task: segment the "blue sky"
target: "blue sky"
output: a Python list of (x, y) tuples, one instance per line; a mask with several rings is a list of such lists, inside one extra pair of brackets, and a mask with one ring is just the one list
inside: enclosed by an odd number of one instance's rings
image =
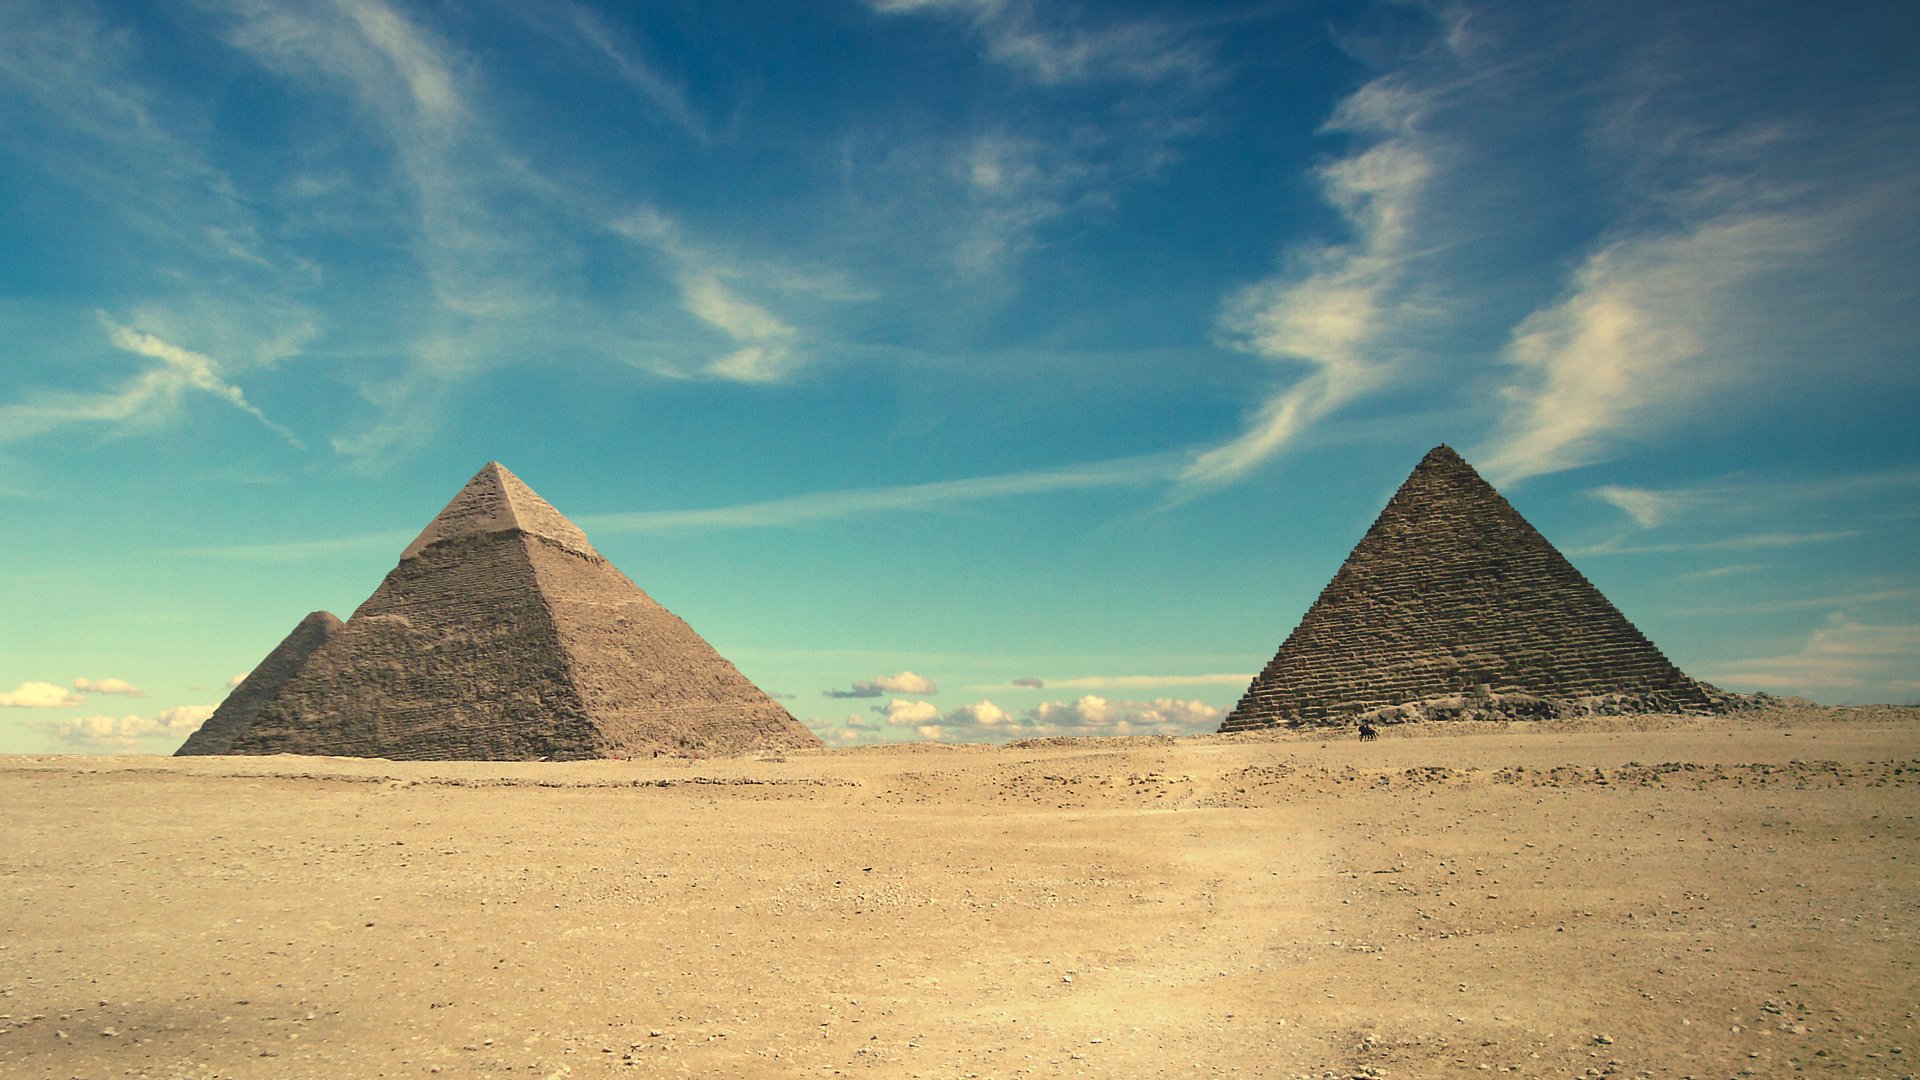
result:
[(485, 461), (498, 458), (587, 530), (600, 550), (832, 742), (1210, 729), (1277, 646), (1423, 451), (1455, 445), (1685, 670), (1722, 685), (1839, 703), (1920, 699), (1920, 71), (1920, 10), (1909, 3), (1069, 3), (1064, 0), (830, 0), (801, 4), (205, 0), (164, 5), (0, 0), (0, 699), (0, 751), (166, 751), (309, 609), (351, 613), (439, 506)]

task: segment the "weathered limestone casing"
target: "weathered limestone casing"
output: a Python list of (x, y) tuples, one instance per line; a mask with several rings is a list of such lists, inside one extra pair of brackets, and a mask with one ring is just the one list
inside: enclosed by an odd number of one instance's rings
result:
[(643, 756), (661, 753), (723, 753), (820, 745), (817, 739), (682, 621), (649, 597), (597, 552), (581, 531), (502, 466), (489, 462), (421, 533), (373, 595), (243, 727), (229, 735), (227, 753), (295, 753), (411, 759), (537, 760)]

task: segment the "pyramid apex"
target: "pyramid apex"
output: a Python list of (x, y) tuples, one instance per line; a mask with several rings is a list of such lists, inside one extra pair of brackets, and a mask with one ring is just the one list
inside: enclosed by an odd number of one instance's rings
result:
[(599, 557), (583, 532), (498, 461), (489, 461), (479, 470), (403, 552), (402, 559), (414, 557), (432, 545), (461, 538), (515, 532), (538, 537), (585, 556)]

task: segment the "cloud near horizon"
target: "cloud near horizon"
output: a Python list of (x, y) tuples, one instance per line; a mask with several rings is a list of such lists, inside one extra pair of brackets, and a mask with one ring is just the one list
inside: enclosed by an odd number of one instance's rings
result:
[(1920, 624), (1873, 624), (1862, 622), (1842, 612), (1834, 612), (1792, 654), (1733, 661), (1712, 668), (1702, 677), (1729, 688), (1773, 691), (1813, 689), (1839, 692), (1843, 696), (1856, 689), (1890, 687), (1907, 694), (1909, 702), (1920, 697)]
[(77, 706), (84, 703), (85, 697), (64, 687), (51, 683), (30, 681), (23, 683), (12, 691), (0, 692), (0, 707), (31, 708), (60, 708)]
[(1160, 698), (1147, 701), (1111, 700), (1093, 694), (1073, 700), (1045, 702), (1015, 714), (986, 699), (943, 711), (930, 702), (899, 699), (871, 709), (878, 719), (852, 713), (839, 725), (816, 719), (817, 730), (830, 742), (845, 743), (884, 741), (908, 730), (922, 740), (958, 742), (1001, 742), (1021, 738), (1061, 736), (1191, 735), (1213, 730), (1225, 712), (1202, 701)]
[(183, 740), (200, 728), (216, 709), (214, 705), (188, 705), (161, 710), (150, 717), (135, 715), (116, 717), (105, 715), (28, 721), (28, 725), (67, 745), (91, 751), (148, 749), (159, 740)]
[(84, 678), (78, 678), (74, 680), (74, 688), (83, 693), (87, 693), (136, 697), (146, 697), (146, 691), (122, 679), (112, 678), (96, 680)]
[(886, 693), (929, 695), (937, 692), (937, 685), (933, 680), (909, 671), (903, 671), (898, 674), (854, 682), (849, 690), (823, 690), (823, 696), (840, 699), (879, 697)]

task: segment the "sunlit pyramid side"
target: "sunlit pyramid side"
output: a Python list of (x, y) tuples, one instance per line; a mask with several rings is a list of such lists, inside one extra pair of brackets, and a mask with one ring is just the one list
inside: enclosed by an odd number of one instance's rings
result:
[(1698, 711), (1723, 707), (1728, 697), (1682, 673), (1454, 450), (1442, 444), (1424, 457), (1220, 727), (1224, 733), (1258, 728), (1455, 717), (1521, 718), (1590, 713)]
[(310, 657), (345, 626), (332, 612), (316, 611), (306, 616), (229, 694), (208, 720), (176, 752), (176, 756), (229, 754), (234, 736), (250, 728), (264, 706), (276, 698), (285, 685), (302, 671)]
[(407, 548), (379, 588), (228, 741), (226, 753), (290, 753), (418, 759), (532, 760), (731, 753), (816, 746), (820, 741), (681, 620), (652, 599), (594, 549), (583, 532), (500, 464), (484, 466)]

